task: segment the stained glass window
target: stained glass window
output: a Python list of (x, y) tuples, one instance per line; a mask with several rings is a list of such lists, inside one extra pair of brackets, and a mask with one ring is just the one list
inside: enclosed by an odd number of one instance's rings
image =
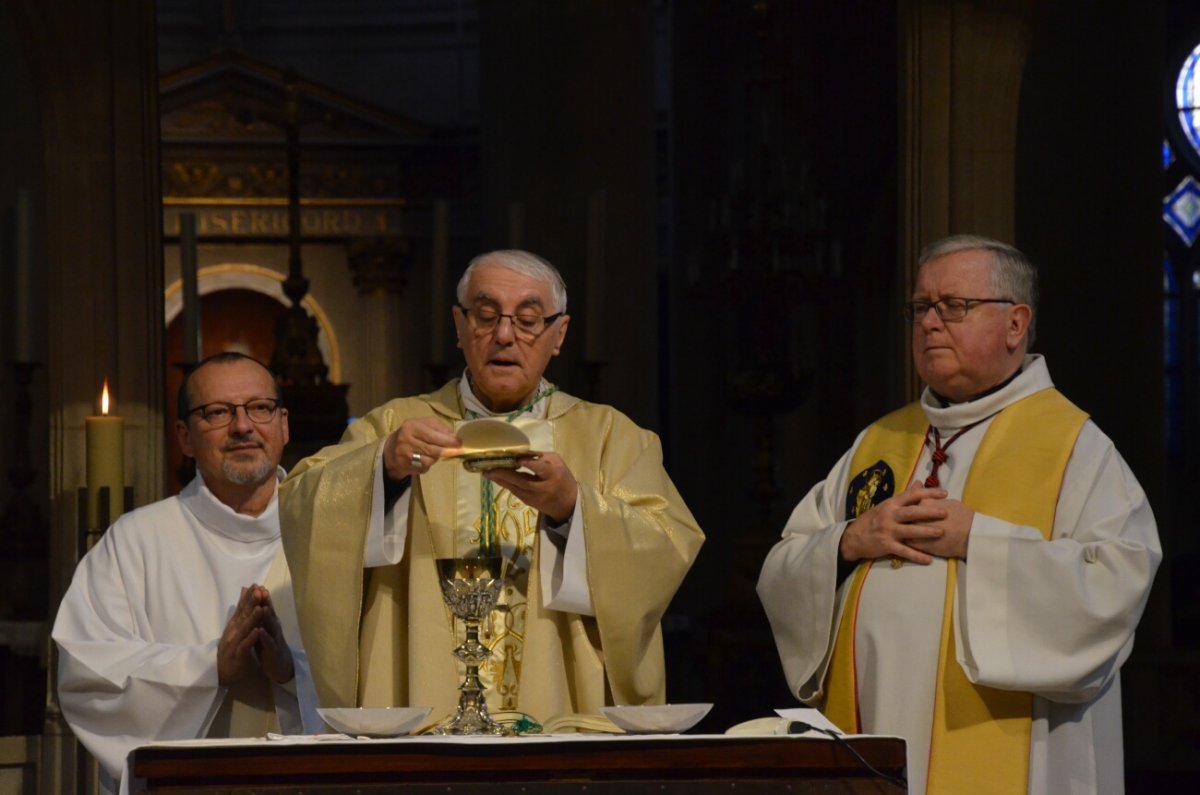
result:
[(1175, 95), (1179, 123), (1188, 141), (1196, 152), (1200, 154), (1200, 44), (1187, 57), (1177, 77)]
[(1174, 190), (1163, 199), (1163, 219), (1187, 246), (1191, 247), (1200, 233), (1200, 185), (1190, 174), (1181, 180)]

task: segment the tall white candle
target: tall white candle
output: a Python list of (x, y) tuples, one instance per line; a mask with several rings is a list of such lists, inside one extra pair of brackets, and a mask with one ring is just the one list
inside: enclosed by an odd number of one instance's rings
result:
[(33, 256), (32, 251), (33, 234), (32, 229), (32, 201), (29, 189), (21, 188), (17, 193), (15, 225), (15, 256), (12, 307), (13, 329), (13, 358), (20, 362), (32, 362), (35, 358), (35, 346), (33, 320), (34, 292)]
[(183, 356), (185, 364), (198, 364), (202, 358), (202, 345), (198, 288), (196, 219), (195, 213), (186, 212), (179, 214), (180, 232), (180, 260), (183, 306), (182, 312), (184, 344)]
[(588, 200), (586, 272), (585, 286), (586, 292), (585, 355), (587, 361), (592, 362), (604, 361), (604, 324), (603, 320), (605, 261), (606, 192), (602, 189), (593, 191)]
[[(122, 513), (124, 508), (124, 469), (123, 418), (110, 413), (108, 385), (105, 380), (101, 398), (101, 415), (86, 417), (86, 469), (89, 529), (98, 529), (106, 527)], [(100, 490), (103, 486), (109, 489), (109, 513), (101, 516), (99, 501)]]
[(430, 280), (430, 309), (432, 316), (431, 363), (438, 365), (446, 364), (447, 354), (447, 313), (451, 311), (450, 303), (447, 299), (448, 291), (449, 256), (450, 240), (449, 234), (450, 210), (449, 202), (445, 200), (434, 200), (433, 207), (432, 265)]

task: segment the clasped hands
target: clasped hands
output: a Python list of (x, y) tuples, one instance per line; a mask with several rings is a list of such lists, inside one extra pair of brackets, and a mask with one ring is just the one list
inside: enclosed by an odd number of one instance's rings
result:
[(290, 681), (294, 676), (294, 666), (291, 652), (286, 642), (267, 589), (256, 584), (242, 588), (238, 603), (218, 642), (217, 656), (219, 685), (227, 686), (239, 681), (255, 669), (259, 669), (271, 681), (281, 685)]
[(839, 546), (841, 557), (847, 562), (891, 556), (922, 565), (929, 565), (934, 557), (965, 559), (974, 512), (960, 501), (949, 499), (945, 489), (925, 487), (915, 481), (908, 489), (878, 504), (857, 518), (845, 528)]
[[(516, 457), (521, 470), (495, 469), (485, 471), (481, 476), (500, 486), (556, 524), (567, 521), (574, 511), (578, 492), (577, 481), (560, 456), (549, 451)], [(442, 422), (432, 416), (404, 421), (384, 442), (383, 461), (386, 474), (395, 481), (423, 474), (448, 450), (461, 447), (462, 441)]]

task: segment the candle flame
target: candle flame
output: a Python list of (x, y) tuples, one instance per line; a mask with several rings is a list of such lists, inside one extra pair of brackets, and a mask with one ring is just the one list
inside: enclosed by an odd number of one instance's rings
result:
[(103, 386), (101, 398), (101, 411), (102, 415), (108, 416), (110, 400), (107, 379), (105, 379)]

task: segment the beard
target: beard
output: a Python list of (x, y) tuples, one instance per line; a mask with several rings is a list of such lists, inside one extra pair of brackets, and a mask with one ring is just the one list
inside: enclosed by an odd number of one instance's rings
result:
[(222, 472), (227, 481), (240, 486), (257, 485), (263, 482), (276, 473), (276, 465), (264, 456), (255, 463), (242, 463), (226, 457), (222, 462)]
[(232, 461), (226, 459), (223, 463), (223, 473), (227, 480), (238, 485), (255, 485), (264, 481), (270, 476), (274, 475), (276, 467), (269, 460), (264, 460), (256, 465), (248, 466), (244, 465), (240, 466)]

